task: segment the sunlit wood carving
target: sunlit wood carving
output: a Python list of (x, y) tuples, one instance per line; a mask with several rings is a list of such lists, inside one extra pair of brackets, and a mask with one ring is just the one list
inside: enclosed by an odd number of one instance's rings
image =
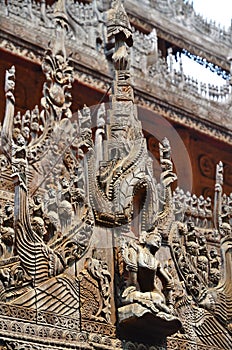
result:
[[(75, 7), (58, 0), (54, 13), (54, 30), (57, 36), (44, 55), (42, 67), (46, 79), (43, 87), (41, 103), (21, 115), (15, 108), (14, 88), (17, 83), (17, 72), (13, 66), (7, 70), (5, 81), (6, 107), (1, 134), (2, 153), (0, 157), (1, 175), (4, 180), (0, 188), (7, 196), (0, 198), (0, 349), (152, 349), (203, 349), (228, 350), (232, 348), (232, 247), (231, 196), (223, 195), (223, 163), (217, 165), (214, 206), (211, 198), (198, 197), (175, 186), (176, 179), (169, 140), (165, 137), (159, 144), (160, 179), (156, 180), (134, 97), (130, 59), (130, 49), (133, 45), (133, 35), (138, 42), (138, 33), (133, 33), (129, 20), (121, 0), (112, 1), (111, 8), (103, 14), (104, 20), (98, 28), (104, 28), (104, 39), (114, 47), (112, 58), (114, 75), (110, 103), (91, 108), (87, 106), (75, 113), (71, 111), (74, 70), (65, 48), (65, 38), (70, 36), (70, 29), (84, 36), (82, 24), (68, 18)], [(153, 44), (150, 52), (158, 59), (154, 46), (157, 39), (154, 31), (149, 39)], [(44, 22), (50, 21), (42, 10)], [(92, 31), (90, 37), (100, 34)]]

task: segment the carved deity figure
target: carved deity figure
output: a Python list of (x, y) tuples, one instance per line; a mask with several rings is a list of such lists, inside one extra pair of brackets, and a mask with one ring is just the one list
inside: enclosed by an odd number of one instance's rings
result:
[(217, 286), (220, 280), (221, 275), (220, 272), (220, 258), (218, 255), (217, 249), (214, 246), (210, 251), (210, 260), (209, 258), (210, 264), (209, 281), (209, 285), (210, 287), (214, 287)]
[[(127, 269), (129, 270), (129, 281), (128, 279), (129, 286), (123, 291), (122, 298), (124, 304), (135, 303), (140, 305), (151, 313), (156, 314), (160, 312), (167, 314), (171, 314), (173, 309), (172, 300), (173, 281), (167, 270), (166, 272), (155, 255), (161, 246), (161, 236), (156, 227), (153, 232), (144, 232), (141, 236), (139, 243), (132, 243), (123, 248), (124, 259), (127, 265)], [(162, 293), (156, 282), (156, 277), (160, 278), (162, 281), (166, 296)]]
[(61, 181), (61, 186), (60, 197), (61, 201), (59, 207), (59, 215), (61, 223), (61, 227), (66, 227), (66, 226), (71, 224), (72, 208), (72, 197), (71, 195), (69, 183), (67, 179), (65, 178), (64, 177)]
[(196, 267), (196, 258), (198, 254), (198, 250), (199, 246), (197, 240), (196, 232), (194, 227), (194, 223), (191, 221), (190, 220), (187, 224), (186, 244), (186, 251), (190, 259)]
[(38, 106), (36, 105), (34, 109), (31, 114), (31, 121), (30, 125), (32, 133), (32, 138), (36, 138), (34, 137), (38, 136), (40, 130), (39, 119), (40, 119)]
[(48, 193), (48, 197), (46, 203), (46, 212), (49, 222), (50, 223), (55, 227), (55, 231), (59, 226), (58, 208), (56, 192), (54, 188), (49, 188)]
[(79, 124), (81, 129), (90, 129), (91, 127), (91, 113), (90, 108), (85, 105), (84, 106), (81, 114), (81, 112), (78, 113), (79, 120)]
[(26, 145), (25, 140), (21, 133), (19, 133), (16, 138), (15, 143), (13, 140), (12, 151), (12, 168), (13, 172), (25, 172), (26, 167), (27, 163), (26, 158)]
[(207, 283), (208, 277), (209, 264), (207, 247), (206, 243), (206, 239), (203, 235), (199, 237), (198, 238), (198, 242), (199, 246), (198, 251), (197, 263), (198, 271), (202, 277), (205, 283)]
[(1, 258), (8, 258), (12, 256), (13, 252), (14, 238), (15, 234), (14, 229), (14, 211), (13, 207), (10, 203), (6, 203), (5, 205), (4, 212), (0, 220), (0, 252)]
[(227, 236), (231, 238), (232, 238), (232, 230), (230, 224), (224, 222), (224, 223), (221, 224), (220, 228), (220, 232), (222, 237), (227, 237)]

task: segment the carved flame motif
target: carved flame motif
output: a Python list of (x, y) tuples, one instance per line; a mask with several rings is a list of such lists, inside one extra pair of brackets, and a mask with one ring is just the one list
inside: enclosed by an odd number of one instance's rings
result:
[(58, 53), (54, 56), (52, 56), (52, 50), (48, 50), (43, 61), (42, 66), (43, 71), (45, 74), (47, 82), (45, 83), (43, 88), (44, 98), (42, 98), (41, 103), (44, 108), (49, 111), (47, 117), (52, 119), (59, 120), (63, 117), (71, 117), (71, 112), (69, 108), (72, 100), (70, 91), (71, 89), (71, 84), (73, 81), (73, 70), (70, 66), (68, 61), (62, 54)]

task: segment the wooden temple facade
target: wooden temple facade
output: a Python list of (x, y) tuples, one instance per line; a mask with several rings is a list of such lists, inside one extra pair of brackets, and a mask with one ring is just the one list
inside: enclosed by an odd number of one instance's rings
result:
[[(120, 0), (64, 1), (1, 0), (0, 5), (0, 117), (1, 121), (0, 184), (0, 350), (90, 349), (167, 350), (231, 350), (232, 344), (232, 164), (231, 158), (232, 102), (231, 94), (232, 27), (226, 31), (196, 14), (191, 4), (183, 0)], [(225, 78), (224, 86), (208, 85), (184, 74), (180, 53), (188, 54)], [(178, 71), (174, 64), (177, 59), (180, 65)]]

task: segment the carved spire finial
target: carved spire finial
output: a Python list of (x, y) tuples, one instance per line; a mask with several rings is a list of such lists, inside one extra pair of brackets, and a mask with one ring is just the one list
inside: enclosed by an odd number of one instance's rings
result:
[(129, 20), (121, 0), (115, 0), (112, 2), (112, 6), (111, 8), (108, 12), (108, 39), (115, 35), (115, 39), (119, 38), (125, 42), (128, 46), (132, 46), (133, 44), (132, 31)]
[(53, 49), (53, 54), (62, 54), (62, 56), (66, 59), (65, 41), (65, 37), (66, 33), (68, 30), (68, 16), (66, 10), (65, 4), (65, 0), (58, 0), (54, 11), (54, 18), (56, 26), (56, 40)]
[(121, 0), (117, 0), (112, 2), (112, 8), (108, 12), (107, 18), (108, 38), (110, 39), (113, 37), (115, 41), (115, 51), (112, 57), (114, 63), (115, 71), (116, 69), (114, 88), (114, 99), (117, 101), (123, 100), (126, 101), (133, 101), (133, 90), (130, 83), (130, 61), (127, 46), (133, 46), (132, 31), (129, 20)]
[(57, 19), (61, 19), (66, 21), (67, 23), (68, 21), (68, 20), (65, 4), (65, 0), (57, 0), (56, 5), (54, 12), (54, 17)]

